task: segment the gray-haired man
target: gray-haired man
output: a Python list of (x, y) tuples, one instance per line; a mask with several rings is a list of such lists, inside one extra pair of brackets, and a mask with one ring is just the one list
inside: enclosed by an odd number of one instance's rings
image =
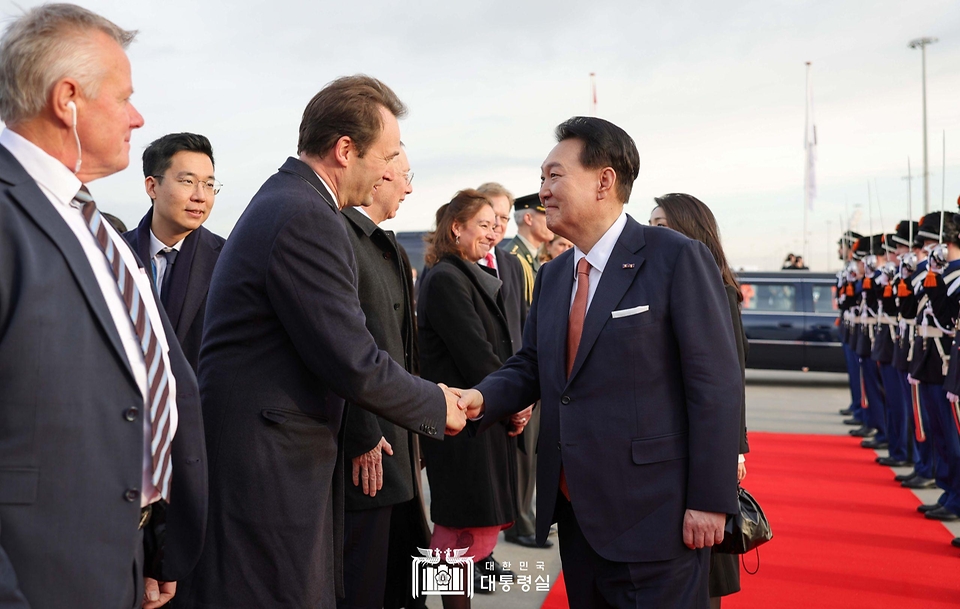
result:
[[(11, 23), (0, 40), (0, 118), (8, 126), (0, 135), (0, 605), (6, 609), (34, 607), (154, 608), (171, 598), (179, 578), (190, 570), (198, 557), (206, 519), (206, 466), (196, 382), (138, 258), (98, 211), (88, 183), (127, 167), (131, 134), (144, 120), (130, 102), (132, 89), (130, 65), (124, 50), (136, 35), (81, 7), (56, 3), (34, 8)], [(144, 556), (144, 534), (150, 532), (151, 505), (162, 498), (168, 500), (166, 549)], [(143, 571), (152, 577), (144, 595)]]

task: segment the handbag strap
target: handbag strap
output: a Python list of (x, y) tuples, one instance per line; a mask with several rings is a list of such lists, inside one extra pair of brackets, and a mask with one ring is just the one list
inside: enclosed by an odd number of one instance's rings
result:
[(746, 555), (741, 555), (741, 562), (743, 566), (745, 572), (750, 575), (755, 575), (759, 571), (760, 563), (759, 552), (759, 548), (754, 548), (754, 552), (756, 553), (757, 558), (757, 562), (755, 570), (751, 571), (747, 568), (745, 563), (744, 556)]

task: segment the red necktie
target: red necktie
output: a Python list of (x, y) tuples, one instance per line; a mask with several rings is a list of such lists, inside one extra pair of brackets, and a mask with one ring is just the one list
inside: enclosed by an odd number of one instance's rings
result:
[(489, 268), (494, 269), (494, 257), (492, 253), (488, 252), (485, 257), (486, 265)]
[[(566, 370), (568, 379), (573, 367), (582, 334), (587, 305), (589, 290), (589, 274), (591, 266), (584, 256), (577, 264), (577, 287), (568, 321), (568, 330), (566, 356)], [(564, 472), (561, 465), (560, 480), (560, 490), (569, 501), (570, 497)]]
[(171, 456), (171, 438), (169, 434), (171, 409), (168, 376), (164, 363), (158, 338), (143, 305), (140, 292), (136, 285), (131, 271), (115, 247), (104, 226), (105, 221), (86, 187), (82, 186), (74, 199), (82, 205), (81, 213), (108, 261), (140, 343), (147, 371), (148, 399), (151, 428), (152, 482), (165, 500), (170, 501), (170, 485), (172, 469)]

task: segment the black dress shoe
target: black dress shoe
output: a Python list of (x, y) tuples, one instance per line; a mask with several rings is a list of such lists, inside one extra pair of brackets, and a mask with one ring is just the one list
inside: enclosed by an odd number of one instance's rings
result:
[(888, 442), (884, 441), (878, 441), (874, 438), (861, 441), (861, 447), (865, 448), (876, 449), (885, 449), (889, 447)]
[(537, 544), (535, 535), (522, 535), (506, 536), (505, 534), (505, 541), (530, 548), (541, 548), (539, 547), (547, 548), (551, 547), (555, 544), (549, 539), (546, 540), (543, 546)]
[(485, 577), (481, 574), (480, 570), (475, 568), (473, 578), (474, 576), (474, 593), (481, 594), (492, 594), (496, 588), (496, 584), (493, 578)]
[(921, 513), (926, 513), (938, 509), (942, 507), (939, 503), (934, 503), (932, 504), (922, 504), (917, 507), (917, 511)]
[(482, 575), (495, 576), (498, 580), (503, 577), (508, 577), (515, 582), (515, 573), (511, 570), (503, 568), (502, 564), (495, 560), (492, 555), (492, 554), (475, 564), (476, 565), (475, 571), (480, 571)]
[(839, 410), (839, 414), (845, 416), (850, 416), (853, 414), (853, 410), (850, 408), (844, 408), (846, 409), (841, 409)]
[(852, 430), (849, 432), (851, 436), (858, 437), (867, 438), (872, 437), (878, 433), (876, 429), (864, 425), (859, 428)]
[(862, 425), (862, 422), (855, 418), (849, 418), (851, 419), (846, 419), (842, 422), (846, 425), (855, 425), (859, 426)]
[(913, 489), (923, 489), (934, 488), (936, 484), (935, 480), (924, 478), (920, 476), (916, 476), (900, 483), (902, 487)]
[(879, 457), (876, 459), (877, 463), (885, 466), (894, 467), (901, 467), (911, 465), (911, 462), (904, 460), (899, 460), (888, 456), (886, 457)]
[(899, 482), (903, 482), (914, 478), (918, 475), (915, 470), (905, 474), (897, 474), (894, 479), (895, 481)]
[(951, 542), (952, 547), (960, 548), (960, 537), (956, 538), (954, 538)]
[(960, 516), (953, 512), (943, 507), (929, 511), (924, 514), (924, 518), (941, 521), (953, 521), (960, 520)]

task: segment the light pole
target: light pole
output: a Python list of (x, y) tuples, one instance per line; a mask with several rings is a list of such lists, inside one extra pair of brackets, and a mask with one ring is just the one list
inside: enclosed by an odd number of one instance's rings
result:
[(938, 38), (926, 37), (911, 40), (908, 45), (912, 49), (920, 48), (922, 56), (922, 80), (923, 102), (923, 136), (924, 158), (923, 181), (924, 179), (924, 214), (929, 214), (929, 183), (928, 162), (927, 139), (926, 87), (925, 50), (927, 45), (937, 42)]

